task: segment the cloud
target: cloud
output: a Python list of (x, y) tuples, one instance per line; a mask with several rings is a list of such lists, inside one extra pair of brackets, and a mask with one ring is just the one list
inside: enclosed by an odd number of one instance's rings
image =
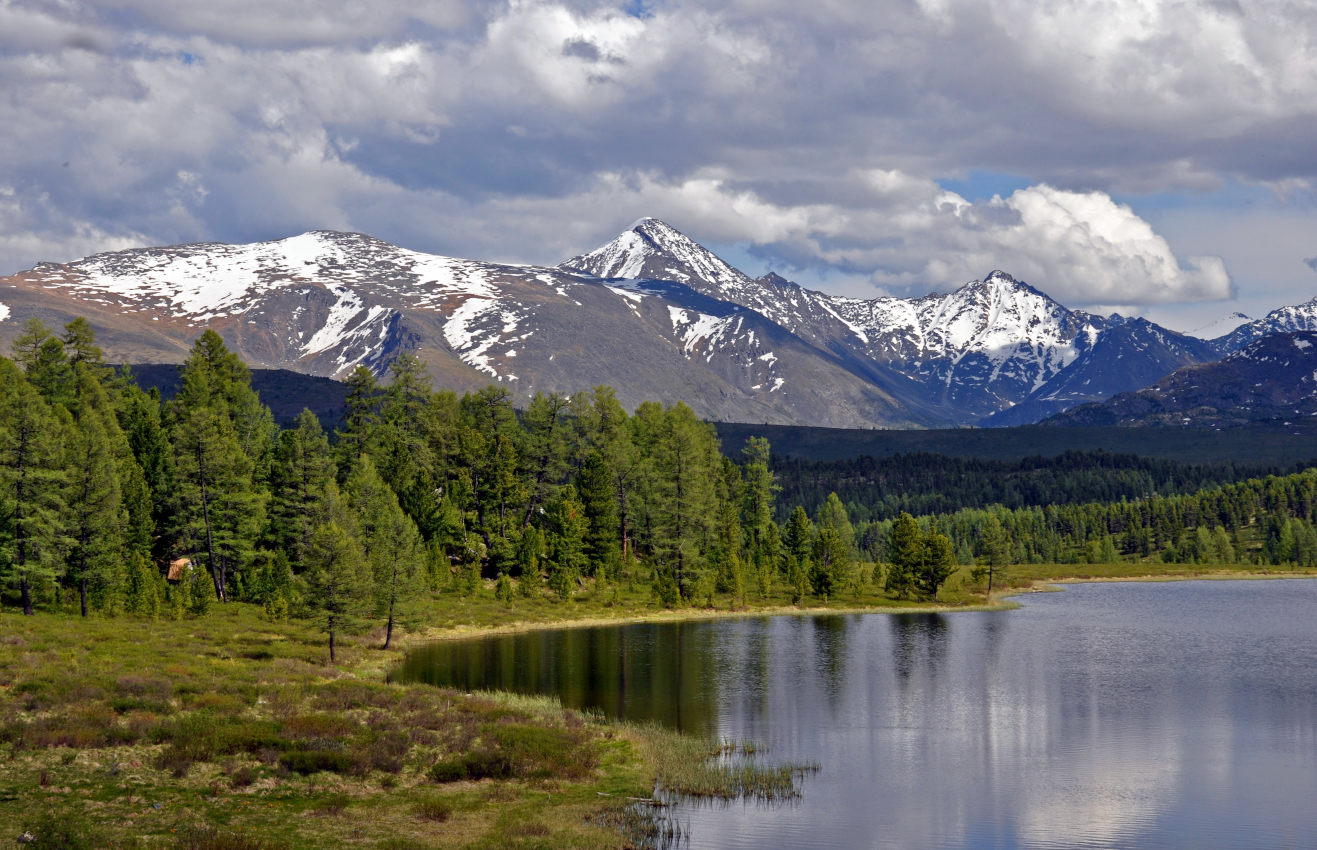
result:
[[(847, 274), (897, 292), (954, 285), (999, 265), (1073, 303), (1163, 303), (1228, 296), (1232, 284), (1220, 260), (1176, 256), (1171, 244), (1113, 195), (1194, 196), (1233, 182), (1282, 186), (1295, 197), (1311, 199), (1317, 172), (1316, 10), (1284, 0), (1258, 0), (1243, 10), (1217, 2), (945, 0), (876, 4), (854, 0), (684, 0), (628, 5), (591, 0), (454, 0), (431, 4), (337, 0), (221, 0), (200, 4), (152, 0), (0, 4), (0, 115), (9, 138), (0, 149), (0, 178), (24, 207), (47, 210), (41, 223), (0, 243), (0, 271), (21, 268), (53, 252), (71, 259), (100, 234), (107, 246), (129, 232), (151, 242), (271, 238), (315, 226), (359, 229), (423, 250), (544, 262), (577, 253), (639, 214), (656, 214), (706, 240), (751, 245), (765, 260), (822, 277)], [(936, 180), (974, 171), (1010, 173), (1030, 185), (1008, 197), (975, 203), (937, 188)]]
[(1317, 257), (1310, 257), (1304, 259), (1304, 263), (1308, 266), (1315, 271), (1317, 271)]

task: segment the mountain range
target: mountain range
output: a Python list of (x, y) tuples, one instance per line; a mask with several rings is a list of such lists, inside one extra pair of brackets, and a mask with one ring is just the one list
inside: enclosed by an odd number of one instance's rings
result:
[(1217, 429), (1262, 424), (1287, 426), (1297, 433), (1312, 433), (1317, 419), (1317, 331), (1302, 331), (1262, 336), (1219, 361), (1182, 368), (1139, 391), (1119, 394), (1105, 401), (1082, 405), (1047, 419), (1043, 424), (1074, 426), (1164, 426)]
[(45, 263), (0, 279), (0, 344), (8, 346), (30, 316), (56, 327), (84, 315), (111, 361), (141, 363), (180, 363), (194, 339), (209, 326), (254, 367), (340, 378), (360, 364), (382, 374), (403, 351), (420, 355), (438, 384), (462, 390), (499, 382), (518, 396), (611, 384), (627, 407), (644, 400), (685, 401), (706, 418), (736, 422), (894, 428), (1024, 424), (1081, 404), (1144, 388), (1179, 368), (1216, 360), (1276, 332), (1317, 329), (1317, 301), (1282, 309), (1209, 342), (1140, 319), (1070, 310), (1029, 285), (997, 270), (950, 293), (913, 298), (853, 299), (810, 290), (774, 274), (753, 279), (659, 219), (642, 219), (610, 242), (554, 267), (491, 263), (413, 252), (362, 234), (316, 231), (276, 241), (243, 245), (205, 243), (103, 253), (70, 263)]

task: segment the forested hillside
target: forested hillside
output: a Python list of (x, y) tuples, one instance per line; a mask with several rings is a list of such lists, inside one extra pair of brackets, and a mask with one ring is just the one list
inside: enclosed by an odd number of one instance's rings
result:
[(183, 367), (178, 392), (167, 402), (105, 365), (86, 322), (74, 321), (59, 336), (34, 320), (0, 367), (0, 600), (31, 613), (38, 607), (145, 616), (188, 616), (216, 601), (245, 600), (263, 605), (269, 617), (314, 617), (333, 642), (340, 630), (373, 620), (390, 635), (432, 593), (493, 594), (500, 600), (569, 600), (587, 588), (596, 599), (640, 591), (664, 606), (837, 599), (933, 598), (958, 567), (1042, 563), (1178, 562), (1317, 565), (1317, 470), (1260, 478), (1268, 470), (1224, 464), (1193, 466), (1097, 452), (1001, 463), (920, 455), (832, 464), (773, 460), (767, 440), (751, 436), (733, 459), (721, 454), (715, 430), (683, 404), (644, 403), (629, 414), (606, 386), (569, 396), (539, 394), (520, 412), (500, 386), (462, 395), (433, 387), (419, 360), (404, 356), (395, 361), (384, 387), (363, 367), (350, 376), (343, 425), (330, 436), (310, 411), (282, 430), (251, 386), (251, 373), (214, 332), (201, 336)]
[(1272, 465), (1240, 464), (1231, 461), (1195, 464), (1100, 451), (1084, 452), (1069, 451), (1054, 457), (1033, 456), (1013, 461), (952, 457), (924, 452), (877, 458), (866, 456), (832, 462), (773, 457), (773, 469), (780, 487), (779, 520), (784, 519), (789, 506), (802, 505), (813, 515), (834, 491), (840, 497), (853, 521), (891, 519), (903, 511), (913, 514), (930, 514), (997, 505), (1012, 509), (1036, 506), (1133, 500), (1190, 493), (1245, 479), (1300, 471), (1311, 464)]
[[(399, 357), (384, 388), (363, 367), (351, 375), (344, 426), (332, 440), (309, 411), (290, 429), (280, 431), (251, 387), (249, 370), (213, 332), (202, 335), (182, 369), (180, 388), (166, 404), (106, 366), (85, 322), (74, 321), (61, 337), (33, 321), (14, 349), (16, 361), (0, 360), (0, 473), (3, 477), (3, 576), (25, 612), (75, 594), (82, 611), (179, 612), (232, 598), (260, 602), (277, 616), (292, 610), (318, 616), (329, 633), (363, 615), (395, 621), (425, 589), (475, 590), (483, 578), (497, 581), (498, 594), (571, 596), (586, 578), (604, 588), (622, 573), (649, 583), (662, 604), (709, 599), (716, 591), (743, 600), (751, 582), (764, 592), (778, 577), (796, 576), (818, 542), (813, 524), (784, 541), (772, 520), (774, 490), (767, 442), (752, 439), (739, 466), (720, 454), (714, 430), (683, 405), (642, 404), (629, 415), (607, 387), (573, 396), (537, 395), (519, 416), (507, 391), (497, 386), (461, 396), (434, 388), (416, 358)], [(839, 554), (825, 553), (798, 592), (830, 594), (833, 570), (849, 569), (852, 543), (828, 541)]]

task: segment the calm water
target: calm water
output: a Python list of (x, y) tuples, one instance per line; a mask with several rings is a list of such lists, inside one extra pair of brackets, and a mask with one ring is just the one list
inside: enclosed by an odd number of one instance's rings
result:
[(948, 615), (788, 617), (558, 631), (437, 645), (412, 654), (399, 677), (448, 685), (557, 694), (567, 705), (595, 707), (615, 716), (653, 719), (691, 731), (760, 742), (774, 759), (821, 763), (821, 771), (803, 779), (801, 800), (789, 805), (683, 806), (679, 817), (693, 848), (912, 847), (985, 848), (1317, 848), (1317, 581), (1082, 585), (1022, 598), (1022, 610)]

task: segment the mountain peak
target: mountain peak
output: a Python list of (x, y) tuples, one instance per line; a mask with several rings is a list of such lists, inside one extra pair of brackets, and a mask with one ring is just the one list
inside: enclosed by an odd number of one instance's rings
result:
[(985, 277), (983, 282), (987, 283), (992, 282), (997, 282), (1007, 284), (1014, 284), (1019, 282), (1013, 276), (1001, 270), (997, 269), (992, 271)]
[(605, 279), (645, 279), (675, 281), (707, 294), (745, 286), (750, 282), (748, 277), (699, 244), (665, 222), (655, 218), (646, 217), (639, 220), (628, 229), (603, 246), (562, 263), (559, 268), (567, 271), (582, 273)]
[(791, 285), (791, 281), (772, 271), (770, 271), (755, 280), (762, 285), (776, 286), (779, 287)]

